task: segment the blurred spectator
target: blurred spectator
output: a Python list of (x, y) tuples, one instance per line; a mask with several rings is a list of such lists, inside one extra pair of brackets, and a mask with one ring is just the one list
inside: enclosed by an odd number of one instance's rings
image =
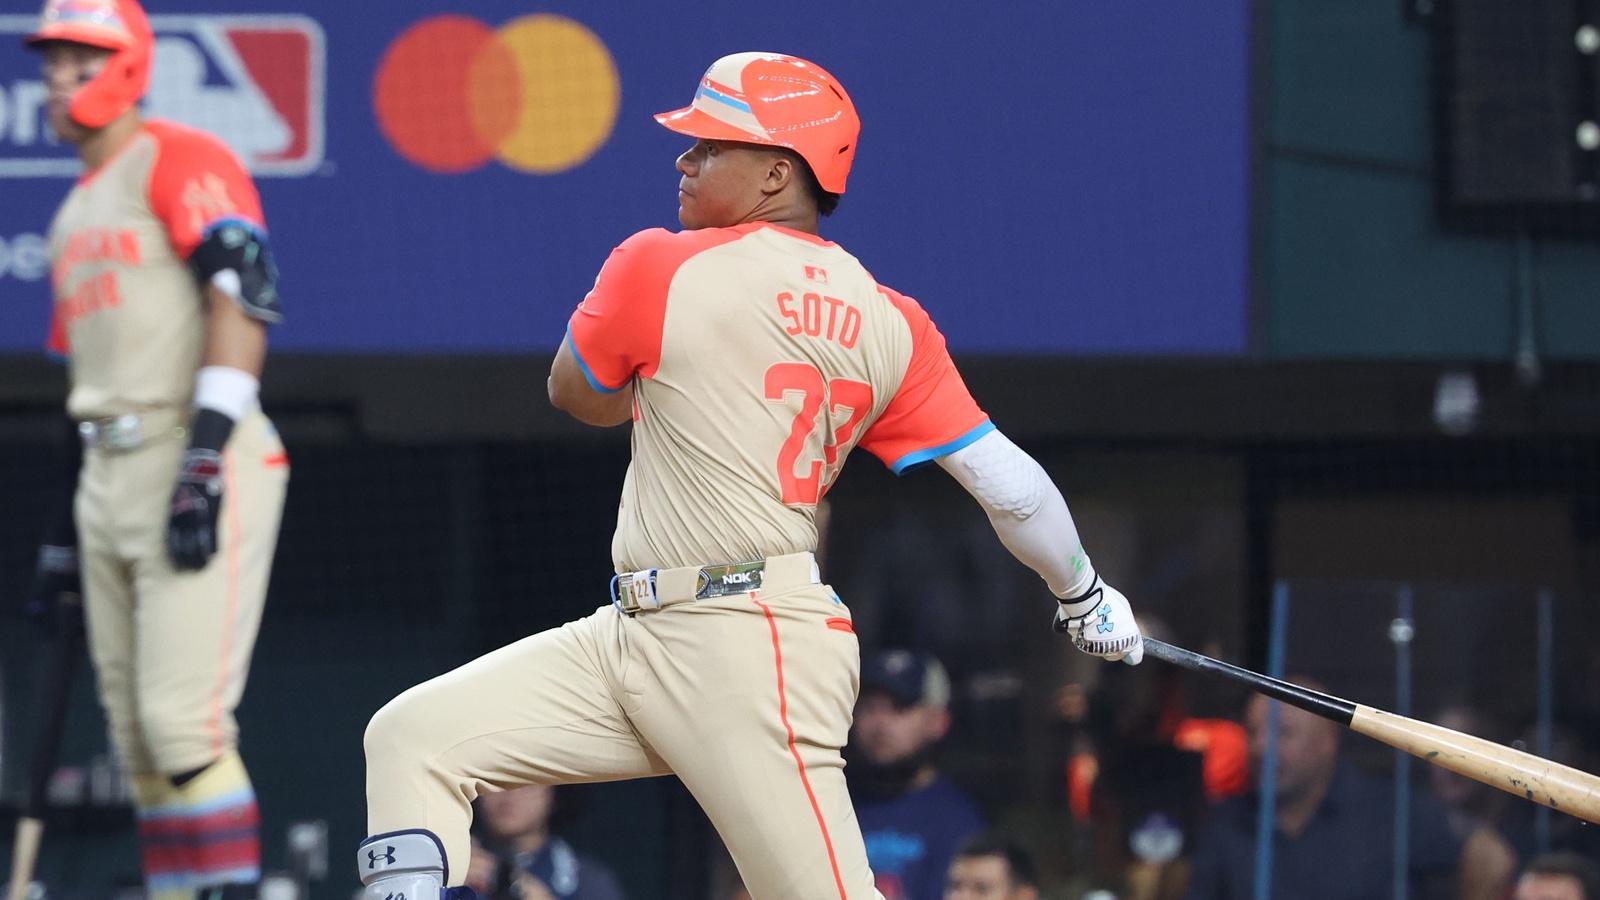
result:
[(1015, 842), (992, 835), (981, 835), (970, 840), (961, 847), (950, 866), (943, 896), (944, 900), (1035, 900), (1039, 897), (1034, 864), (1025, 850)]
[[(1188, 717), (1183, 672), (1172, 666), (1142, 666), (1104, 668), (1094, 689), (1076, 706), (1068, 688), (1058, 699), (1058, 710), (1070, 720), (1075, 717), (1087, 741), (1072, 755), (1067, 769), (1069, 801), (1075, 820), (1092, 822), (1093, 881), (1127, 900), (1178, 900), (1187, 884), (1188, 863), (1207, 802), (1243, 793), (1249, 786), (1249, 743), (1243, 726), (1231, 721)], [(1141, 616), (1141, 630), (1153, 637), (1167, 638), (1164, 624)]]
[(984, 826), (974, 801), (939, 772), (933, 759), (937, 746), (950, 729), (950, 681), (942, 665), (933, 656), (892, 649), (873, 656), (863, 663), (860, 694), (847, 753), (847, 780), (878, 889), (887, 900), (939, 900), (950, 863), (961, 843)]
[(466, 881), (484, 900), (622, 900), (624, 895), (614, 874), (599, 863), (576, 852), (564, 839), (552, 833), (550, 823), (555, 807), (556, 791), (547, 785), (530, 785), (511, 790), (480, 795), (475, 805), (473, 852)]
[(1533, 860), (1524, 870), (1516, 885), (1512, 900), (1600, 900), (1600, 872), (1590, 860), (1576, 854), (1560, 853), (1543, 855)]
[[(1311, 900), (1362, 900), (1390, 895), (1393, 868), (1393, 789), (1390, 783), (1367, 776), (1339, 758), (1341, 727), (1296, 707), (1280, 706), (1277, 739), (1276, 814), (1271, 896)], [(1463, 841), (1452, 834), (1441, 803), (1420, 791), (1412, 808), (1409, 864), (1411, 896), (1419, 900), (1446, 897), (1498, 900), (1506, 895), (1514, 867), (1513, 854), (1493, 831), (1479, 828)], [(1225, 802), (1215, 810), (1197, 846), (1188, 898), (1192, 900), (1248, 900), (1253, 894), (1258, 798), (1253, 794)], [(1251, 699), (1246, 716), (1253, 762), (1259, 767), (1265, 740), (1269, 703), (1260, 696)], [(1304, 678), (1296, 682), (1318, 690), (1320, 686)]]

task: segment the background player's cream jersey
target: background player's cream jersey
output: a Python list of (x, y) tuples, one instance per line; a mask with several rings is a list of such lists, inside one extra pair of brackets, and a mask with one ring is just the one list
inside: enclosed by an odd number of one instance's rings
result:
[(205, 133), (169, 123), (151, 121), (107, 162), (81, 177), (51, 222), (49, 245), (55, 301), (50, 347), (69, 356), (71, 384), (67, 412), (79, 420), (189, 404), (204, 345), (205, 298), (186, 260), (208, 230), (222, 221), (243, 220), (260, 229), (263, 221), (257, 192), (241, 165), (224, 145)]
[(965, 446), (992, 429), (950, 361), (943, 338), (916, 302), (879, 285), (854, 257), (834, 243), (766, 222), (674, 233), (659, 228), (635, 234), (615, 250), (571, 320), (567, 340), (592, 387), (611, 393), (635, 382), (632, 458), (623, 489), (612, 556), (618, 571), (723, 563), (816, 549), (815, 509), (854, 446), (863, 446), (898, 472)]

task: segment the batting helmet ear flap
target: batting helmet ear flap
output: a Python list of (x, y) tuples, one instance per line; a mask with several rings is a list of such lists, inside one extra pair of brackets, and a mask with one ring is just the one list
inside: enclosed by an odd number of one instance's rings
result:
[(95, 129), (105, 127), (135, 105), (147, 89), (153, 48), (150, 43), (137, 43), (114, 54), (99, 73), (74, 96), (68, 111), (73, 121), (86, 128)]

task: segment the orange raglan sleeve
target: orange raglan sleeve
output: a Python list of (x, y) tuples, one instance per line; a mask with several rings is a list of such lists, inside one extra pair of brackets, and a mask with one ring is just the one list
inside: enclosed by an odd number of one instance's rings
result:
[(622, 389), (636, 374), (650, 378), (659, 364), (668, 288), (683, 255), (675, 251), (673, 233), (660, 228), (637, 232), (614, 249), (602, 267), (592, 288), (571, 316), (565, 338), (589, 385), (600, 392), (613, 393)]
[(226, 222), (242, 222), (265, 234), (265, 221), (256, 187), (241, 162), (222, 142), (204, 132), (164, 123), (150, 123), (147, 127), (158, 137), (160, 150), (148, 182), (148, 199), (151, 209), (164, 225), (172, 246), (180, 258), (187, 260), (209, 231)]
[[(44, 346), (48, 355), (62, 361), (66, 360), (70, 352), (70, 339), (62, 313), (60, 298), (57, 291), (62, 273), (58, 266), (59, 260), (51, 258), (51, 309), (47, 334)], [(53, 237), (56, 233), (57, 223), (53, 219), (48, 232)]]
[(917, 301), (881, 286), (880, 290), (904, 317), (911, 331), (912, 349), (905, 377), (881, 416), (867, 430), (859, 445), (879, 458), (897, 474), (963, 448), (994, 429), (994, 425), (972, 397), (948, 353), (945, 339)]

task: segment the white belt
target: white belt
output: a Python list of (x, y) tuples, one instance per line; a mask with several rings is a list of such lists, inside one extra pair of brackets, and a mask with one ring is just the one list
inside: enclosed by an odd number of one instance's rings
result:
[(181, 437), (185, 432), (180, 414), (172, 410), (152, 410), (141, 413), (130, 412), (115, 416), (84, 420), (77, 425), (84, 447), (112, 452), (128, 452), (139, 448), (148, 443), (167, 436)]
[(779, 591), (821, 582), (819, 569), (812, 552), (800, 552), (747, 562), (667, 569), (651, 569), (615, 575), (611, 581), (611, 602), (619, 612), (631, 616), (641, 611), (655, 610), (681, 603), (751, 592), (760, 589)]

